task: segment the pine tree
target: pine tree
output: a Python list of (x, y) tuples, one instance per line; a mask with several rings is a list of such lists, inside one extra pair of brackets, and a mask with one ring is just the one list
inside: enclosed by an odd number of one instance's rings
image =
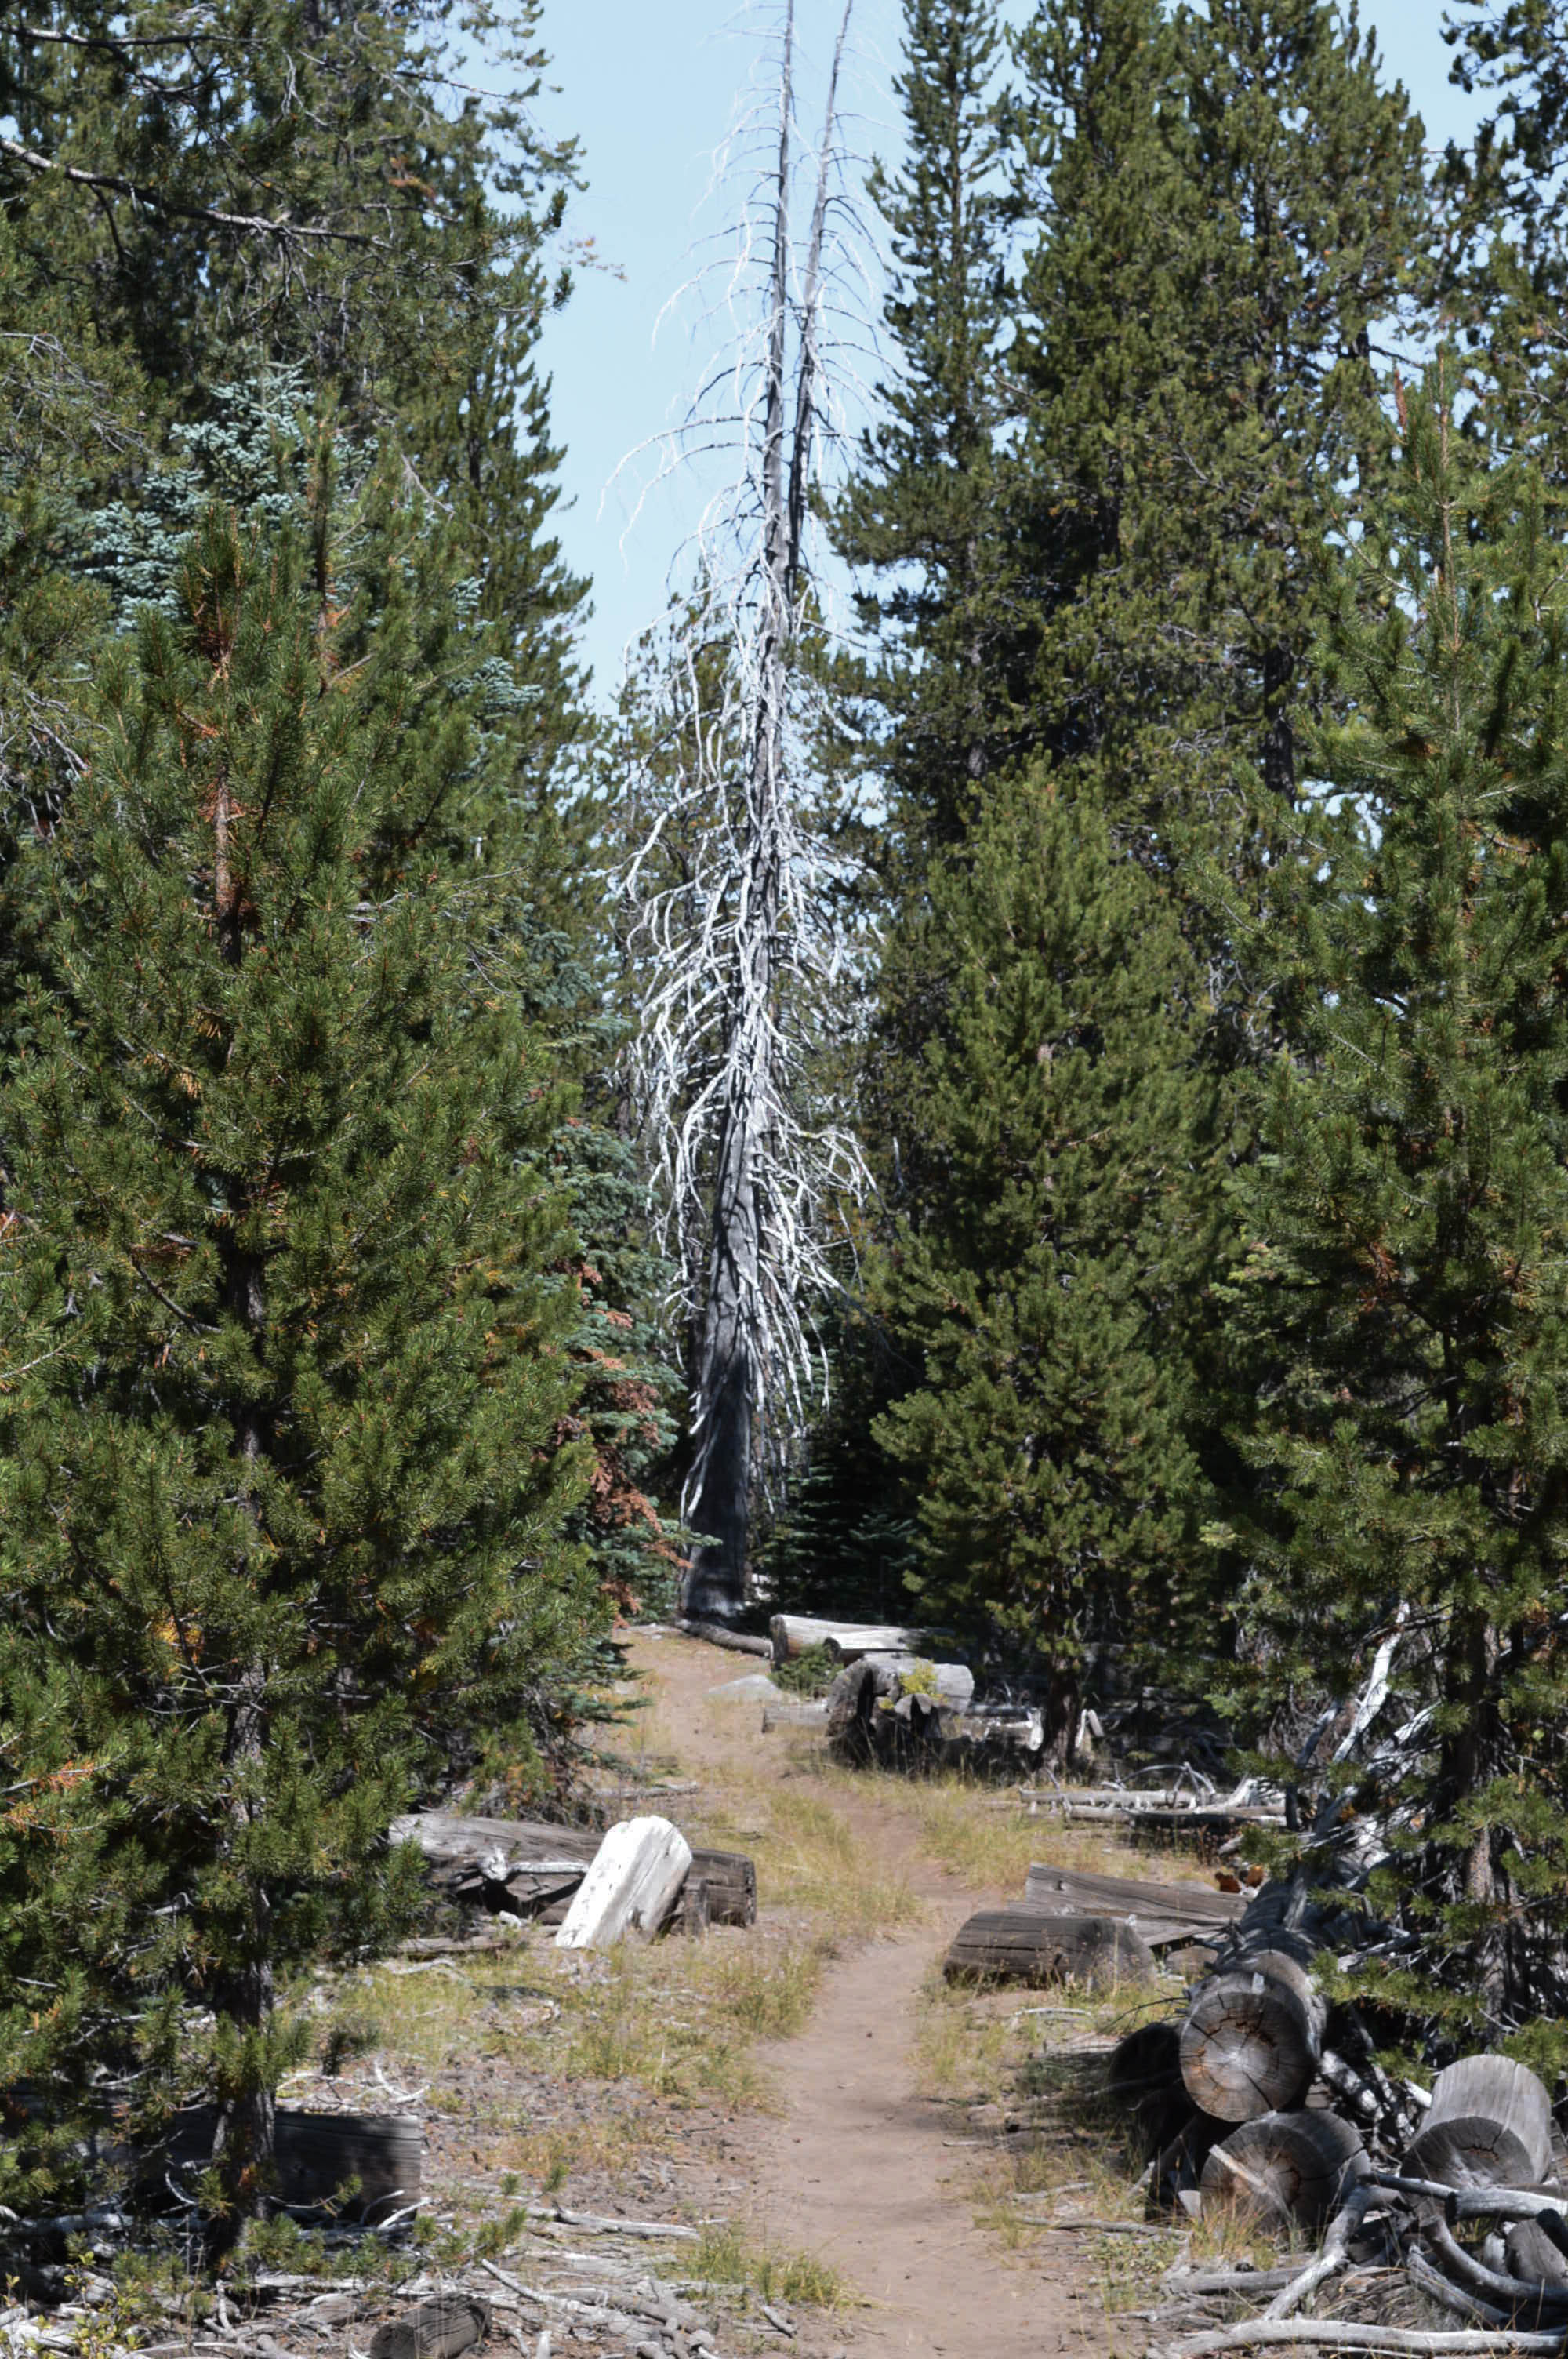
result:
[(3, 1549), (8, 1638), (0, 1714), (9, 1776), (37, 1804), (4, 1828), (0, 1929), (14, 1971), (56, 1976), (49, 2011), (10, 2004), (2, 2069), (11, 2087), (44, 2068), (146, 2124), (189, 2090), (217, 2094), (216, 2197), (232, 2218), (267, 2201), (275, 2087), (297, 2042), (283, 1997), (290, 1972), (320, 1951), (352, 1952), (407, 1919), (416, 1879), (385, 1829), (446, 1767), (452, 1726), (495, 1735), (539, 1682), (567, 1680), (600, 1624), (590, 1573), (561, 1533), (584, 1469), (560, 1431), (571, 1410), (569, 1231), (546, 1169), (561, 1093), (513, 977), (503, 859), (473, 859), (496, 797), (481, 731), (487, 647), (448, 592), (440, 544), (373, 486), (338, 556), (322, 460), (309, 523), (266, 542), (215, 507), (182, 562), (178, 615), (149, 608), (102, 682), (103, 743), (54, 830), (24, 864), (52, 987), (32, 990), (0, 1099), (5, 1160)]
[(1048, 1680), (1050, 1741), (1058, 1761), (1073, 1749), (1084, 1661), (1097, 1642), (1138, 1642), (1157, 1630), (1167, 1653), (1178, 1643), (1195, 1475), (1186, 1440), (1181, 1293), (1207, 1247), (1180, 1145), (1198, 1125), (1206, 1084), (1172, 1005), (1185, 957), (1168, 897), (1122, 853), (1095, 807), (1039, 775), (997, 792), (972, 839), (969, 863), (933, 883), (935, 917), (950, 952), (946, 1028), (930, 1046), (914, 1114), (948, 1182), (940, 1199), (900, 1234), (876, 1299), (900, 1342), (924, 1360), (924, 1380), (881, 1419), (879, 1438), (914, 1474), (924, 1561), (910, 1583), (926, 1619), (957, 1625), (1011, 1667), (1027, 1664)]
[[(1086, 9), (1044, 8), (1020, 44), (1031, 140), (1024, 158), (1048, 192), (1023, 268), (1017, 370), (1025, 416), (1024, 470), (1032, 508), (1053, 518), (1070, 561), (1046, 579), (1035, 693), (1041, 739), (1061, 758), (1093, 765), (1104, 805), (1194, 903), (1200, 863), (1212, 862), (1244, 893), (1290, 832), (1295, 785), (1292, 736), (1303, 652), (1314, 636), (1312, 559), (1330, 501), (1352, 483), (1370, 494), (1390, 442), (1369, 333), (1398, 312), (1426, 222), (1420, 133), (1400, 92), (1382, 89), (1371, 43), (1321, 0), (1231, 0), (1168, 19), (1156, 0), (1096, 0)], [(1187, 929), (1206, 958), (1225, 953), (1211, 919), (1195, 908)]]
[(884, 223), (893, 261), (883, 319), (896, 369), (878, 389), (882, 417), (862, 438), (855, 472), (833, 512), (839, 555), (887, 586), (860, 589), (860, 617), (876, 649), (863, 689), (882, 723), (878, 762), (897, 817), (891, 892), (915, 886), (926, 857), (961, 837), (984, 785), (1019, 734), (1019, 625), (1003, 514), (1008, 470), (998, 435), (1005, 415), (1005, 191), (996, 103), (1003, 45), (994, 0), (906, 0), (902, 70), (893, 82), (903, 117), (906, 150), (896, 171), (875, 168), (868, 190)]
[(1271, 966), (1290, 982), (1299, 1026), (1271, 1080), (1264, 1158), (1238, 1180), (1249, 1248), (1234, 1284), (1231, 1347), (1254, 1408), (1241, 1433), (1262, 1497), (1239, 1531), (1269, 1693), (1299, 1680), (1344, 1694), (1378, 1643), (1394, 1638), (1403, 1747), (1364, 1774), (1350, 1767), (1331, 1819), (1343, 1835), (1357, 1807), (1388, 1852), (1369, 1899), (1415, 1939), (1390, 1993), (1421, 2013), (1498, 2030), (1562, 2012), (1568, 1991), (1568, 1758), (1564, 1758), (1562, 1599), (1568, 1467), (1563, 1250), (1568, 1212), (1563, 1075), (1567, 1062), (1568, 608), (1563, 585), (1563, 517), (1528, 467), (1481, 465), (1454, 424), (1455, 375), (1448, 355), (1410, 408), (1398, 492), (1368, 516), (1341, 567), (1328, 661), (1343, 714), (1311, 746), (1324, 819), (1316, 844), (1280, 883)]

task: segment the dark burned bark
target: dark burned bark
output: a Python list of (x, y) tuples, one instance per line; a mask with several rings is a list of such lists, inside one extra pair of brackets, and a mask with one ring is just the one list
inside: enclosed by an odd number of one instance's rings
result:
[(754, 1387), (744, 1314), (747, 1284), (755, 1280), (758, 1244), (755, 1181), (741, 1124), (727, 1124), (721, 1147), (697, 1397), (704, 1405), (700, 1485), (688, 1513), (691, 1525), (711, 1543), (697, 1549), (683, 1588), (683, 1610), (697, 1616), (734, 1614), (744, 1604)]

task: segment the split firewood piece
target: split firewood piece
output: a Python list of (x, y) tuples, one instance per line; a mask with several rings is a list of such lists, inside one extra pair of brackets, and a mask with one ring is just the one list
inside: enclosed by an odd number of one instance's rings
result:
[(1181, 2067), (1187, 2092), (1199, 2109), (1226, 2122), (1245, 2122), (1263, 2114), (1288, 2111), (1301, 2104), (1318, 2069), (1327, 2007), (1304, 1967), (1281, 1949), (1260, 1948), (1203, 1981), (1195, 1991), (1181, 2030)]
[(994, 1979), (1020, 1980), (1043, 1988), (1070, 1981), (1098, 1990), (1152, 1981), (1155, 1972), (1152, 1951), (1128, 1924), (1106, 1918), (1058, 1918), (1017, 1903), (1004, 1908), (977, 1912), (960, 1928), (945, 1960), (944, 1972), (948, 1981)]
[(1244, 2123), (1210, 2151), (1204, 2164), (1201, 2182), (1204, 2208), (1233, 2209), (1259, 2216), (1268, 2223), (1303, 2227), (1314, 2233), (1345, 2204), (1347, 2194), (1367, 2169), (1361, 2137), (1352, 2125), (1328, 2111), (1270, 2112)]
[(679, 1831), (666, 1820), (651, 1816), (627, 1820), (608, 1831), (556, 1937), (556, 1945), (567, 1949), (608, 1948), (631, 1930), (651, 1938), (660, 1930), (671, 1911), (693, 1861), (691, 1849)]
[(457, 2354), (482, 2341), (490, 2322), (490, 2305), (478, 2298), (440, 2296), (419, 2303), (406, 2317), (380, 2326), (369, 2341), (369, 2359), (455, 2359)]
[(1507, 2057), (1487, 2054), (1465, 2059), (1438, 2074), (1422, 2125), (1407, 2150), (1402, 2169), (1407, 2176), (1463, 2187), (1479, 2184), (1523, 2186), (1550, 2178), (1552, 2164), (1551, 2104), (1543, 2084), (1528, 2068)]

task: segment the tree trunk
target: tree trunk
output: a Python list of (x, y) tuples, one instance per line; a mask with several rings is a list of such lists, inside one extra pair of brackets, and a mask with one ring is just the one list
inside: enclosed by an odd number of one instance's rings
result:
[(731, 1616), (745, 1606), (751, 1490), (754, 1386), (745, 1304), (760, 1276), (760, 1241), (752, 1147), (743, 1110), (731, 1105), (724, 1126), (713, 1212), (708, 1281), (697, 1381), (699, 1485), (687, 1510), (688, 1522), (703, 1537), (683, 1585), (681, 1607), (687, 1616)]
[(1203, 2166), (1201, 2184), (1206, 2215), (1214, 2207), (1260, 2216), (1267, 2227), (1297, 2226), (1315, 2234), (1339, 2207), (1352, 2183), (1366, 2173), (1367, 2160), (1357, 2130), (1333, 2112), (1316, 2110), (1263, 2114), (1239, 2126), (1210, 2151)]
[[(264, 1882), (241, 1864), (238, 1877), (246, 1894), (249, 1920), (234, 1933), (242, 1953), (215, 1977), (214, 1997), (217, 2012), (236, 2027), (241, 2041), (237, 2085), (220, 2091), (211, 2156), (230, 2211), (220, 2241), (231, 2240), (245, 2219), (268, 2216), (276, 2186), (276, 2095), (264, 2049), (276, 1996), (270, 1951), (270, 1900)], [(253, 1805), (244, 1788), (262, 1760), (265, 1722), (265, 1674), (258, 1669), (246, 1673), (232, 1712), (225, 1766), (236, 1788), (229, 1806), (235, 1849), (243, 1849), (253, 1820)]]
[(747, 800), (748, 852), (744, 909), (738, 934), (728, 1029), (725, 1110), (719, 1144), (697, 1385), (697, 1451), (687, 1508), (687, 1520), (702, 1538), (683, 1591), (686, 1614), (731, 1615), (744, 1607), (752, 1473), (752, 1443), (759, 1388), (755, 1353), (763, 1260), (759, 1180), (777, 1090), (774, 994), (780, 892), (780, 804), (791, 624), (792, 539), (785, 461), (789, 246), (790, 128), (793, 105), (794, 0), (785, 18), (764, 398), (762, 612)]

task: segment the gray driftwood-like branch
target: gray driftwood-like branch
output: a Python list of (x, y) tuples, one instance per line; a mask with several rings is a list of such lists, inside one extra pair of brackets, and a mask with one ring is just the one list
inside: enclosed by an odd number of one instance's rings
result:
[(654, 1150), (657, 1200), (680, 1273), (681, 1310), (691, 1339), (693, 1464), (683, 1509), (703, 1537), (683, 1601), (687, 1614), (732, 1614), (743, 1601), (752, 1501), (782, 1438), (796, 1426), (821, 1377), (811, 1310), (831, 1287), (831, 1208), (866, 1184), (853, 1128), (816, 1085), (814, 1053), (852, 980), (853, 958), (832, 912), (845, 866), (811, 820), (812, 693), (800, 656), (821, 614), (821, 582), (812, 554), (814, 497), (838, 435), (830, 327), (850, 266), (839, 138), (839, 87), (853, 0), (845, 0), (830, 65), (822, 135), (814, 153), (800, 156), (795, 124), (798, 46), (795, 0), (784, 0), (776, 23), (777, 73), (766, 134), (756, 114), (740, 125), (732, 156), (752, 177), (737, 221), (721, 302), (731, 342), (676, 442), (689, 451), (733, 450), (735, 473), (698, 535), (697, 585), (674, 632), (655, 736), (661, 754), (631, 785), (647, 825), (624, 878), (630, 962), (640, 983), (637, 1073), (643, 1133)]

